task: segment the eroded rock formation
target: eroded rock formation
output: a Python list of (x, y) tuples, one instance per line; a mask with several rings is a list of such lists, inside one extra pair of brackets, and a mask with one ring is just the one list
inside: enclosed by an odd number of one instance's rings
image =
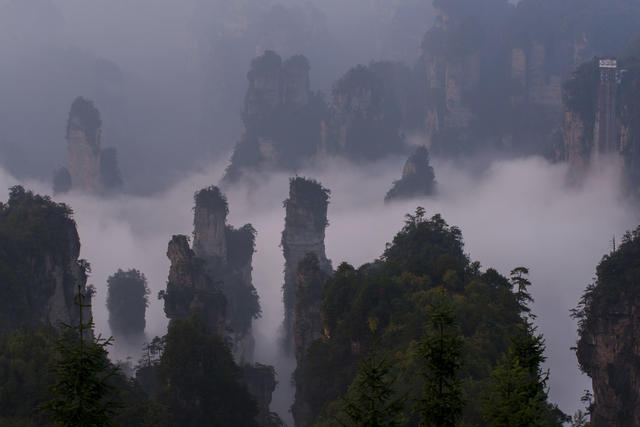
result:
[[(397, 153), (403, 148), (404, 140), (401, 129), (404, 120), (408, 109), (419, 110), (414, 104), (408, 106), (408, 91), (394, 77), (404, 70), (399, 63), (372, 63), (369, 67), (358, 66), (351, 69), (334, 85), (328, 118), (322, 123), (322, 140), (321, 151), (323, 155), (337, 155), (356, 160), (371, 160), (380, 158), (391, 153)], [(411, 82), (412, 73), (408, 72), (404, 76), (405, 83)]]
[(273, 367), (257, 363), (253, 365), (243, 365), (242, 370), (244, 379), (247, 384), (250, 393), (255, 397), (259, 412), (257, 418), (258, 424), (262, 427), (283, 425), (278, 423), (279, 417), (275, 414), (271, 412), (269, 408), (272, 400), (272, 394), (276, 387), (277, 383), (275, 379), (275, 371)]
[[(86, 286), (88, 263), (79, 259), (80, 242), (71, 210), (68, 206), (52, 202), (49, 198), (36, 195), (18, 186), (11, 189), (8, 202), (0, 206), (0, 304), (0, 331), (7, 332), (25, 326), (33, 326), (41, 324), (51, 324), (58, 327), (63, 323), (70, 324), (78, 324), (81, 315), (73, 301), (79, 289), (90, 297), (92, 293)], [(91, 315), (90, 308), (86, 308), (83, 316), (86, 323)]]
[[(294, 350), (297, 366), (301, 364), (312, 342), (321, 337), (323, 325), (321, 316), (324, 285), (330, 276), (325, 267), (321, 266), (318, 256), (310, 251), (298, 265), (295, 288), (294, 311)], [(291, 409), (296, 425), (301, 426), (311, 425), (311, 411), (308, 404), (302, 396), (297, 394)], [(294, 380), (299, 380), (294, 374)]]
[(388, 202), (394, 199), (403, 199), (433, 195), (436, 189), (435, 173), (429, 163), (429, 154), (426, 147), (421, 146), (410, 156), (404, 166), (402, 176), (400, 180), (394, 182), (392, 187), (385, 197), (385, 201)]
[(324, 238), (327, 225), (327, 210), (330, 191), (324, 188), (316, 181), (300, 177), (290, 179), (290, 190), (289, 197), (284, 203), (286, 209), (285, 228), (282, 234), (281, 244), (285, 260), (285, 272), (283, 290), (283, 299), (285, 311), (284, 326), (285, 335), (284, 340), (285, 350), (290, 353), (293, 349), (295, 323), (296, 285), (298, 278), (298, 267), (301, 261), (310, 253), (315, 254), (319, 268), (326, 273), (331, 272), (331, 262), (326, 258)]
[(217, 282), (211, 276), (204, 260), (197, 257), (190, 247), (186, 236), (177, 235), (173, 236), (168, 246), (167, 255), (171, 263), (166, 290), (160, 295), (164, 301), (164, 311), (169, 319), (179, 318), (187, 319), (197, 313), (210, 330), (215, 332), (225, 337), (226, 323), (227, 301)]
[(243, 136), (237, 144), (225, 177), (227, 181), (237, 180), (244, 171), (277, 169), (292, 170), (298, 167), (316, 152), (320, 138), (320, 123), (324, 114), (325, 106), (320, 96), (311, 92), (309, 78), (310, 64), (304, 56), (296, 55), (283, 62), (279, 55), (272, 51), (266, 51), (263, 55), (253, 60), (247, 78), (249, 82), (242, 116), (244, 127)]
[(637, 362), (640, 358), (640, 295), (638, 285), (640, 266), (640, 228), (631, 234), (627, 234), (619, 249), (604, 257), (597, 269), (597, 279), (594, 285), (588, 287), (577, 313), (580, 337), (577, 347), (577, 356), (581, 369), (591, 377), (593, 386), (594, 405), (591, 420), (592, 425), (601, 426), (640, 426), (640, 366)]
[(255, 241), (255, 230), (249, 223), (238, 229), (226, 224), (228, 209), (227, 200), (217, 187), (210, 187), (195, 193), (194, 239), (193, 245), (196, 256), (204, 260), (212, 277), (219, 282), (227, 302), (227, 313), (226, 317), (227, 333), (231, 337), (234, 355), (238, 361), (253, 360), (253, 340), (251, 329), (253, 319), (259, 315), (260, 309), (257, 293), (252, 283), (252, 263)]
[[(108, 148), (104, 149), (101, 147), (102, 121), (98, 110), (91, 101), (78, 96), (72, 104), (68, 119), (66, 136), (67, 140), (68, 164), (66, 173), (62, 168), (56, 174), (54, 185), (57, 192), (62, 192), (70, 188), (83, 192), (97, 194), (109, 192), (118, 189), (123, 185), (117, 162), (117, 156), (115, 148)], [(60, 185), (60, 179), (68, 174), (71, 184)]]

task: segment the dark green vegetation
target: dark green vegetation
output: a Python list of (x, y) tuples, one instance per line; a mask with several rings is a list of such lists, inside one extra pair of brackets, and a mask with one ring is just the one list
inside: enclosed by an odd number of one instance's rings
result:
[(114, 400), (114, 388), (108, 381), (117, 374), (117, 369), (108, 360), (108, 347), (112, 344), (111, 339), (93, 338), (93, 319), (83, 319), (83, 313), (92, 306), (86, 303), (90, 296), (83, 293), (79, 285), (74, 302), (79, 314), (79, 323), (75, 325), (65, 325), (65, 331), (56, 344), (58, 355), (54, 367), (56, 381), (50, 388), (53, 397), (41, 407), (50, 412), (53, 422), (60, 426), (98, 426), (111, 425), (117, 406)]
[(145, 327), (145, 312), (148, 305), (148, 297), (149, 291), (146, 278), (143, 273), (134, 269), (126, 271), (120, 269), (107, 279), (107, 287), (108, 291), (107, 300), (107, 308), (109, 312), (109, 325), (113, 334), (117, 337), (130, 338), (139, 338), (143, 336)]
[(164, 350), (159, 360), (155, 364), (159, 380), (158, 401), (167, 407), (171, 416), (170, 425), (199, 426), (219, 425), (224, 426), (256, 426), (255, 418), (258, 412), (255, 402), (242, 381), (241, 371), (234, 362), (229, 349), (220, 336), (210, 333), (200, 319), (194, 318), (190, 320), (175, 319), (170, 322), (168, 332), (164, 340)]
[[(89, 301), (94, 290), (85, 286), (89, 263), (78, 259), (79, 243), (71, 209), (18, 187), (10, 189), (9, 202), (0, 205), (0, 289), (4, 303), (0, 308), (1, 321), (0, 342), (0, 424), (4, 426), (108, 426), (112, 425), (149, 426), (189, 425), (194, 426), (225, 425), (256, 426), (257, 407), (244, 382), (243, 372), (276, 383), (269, 367), (248, 367), (243, 371), (234, 362), (229, 348), (222, 337), (212, 332), (198, 319), (172, 321), (167, 336), (154, 339), (145, 349), (145, 356), (137, 368), (138, 378), (127, 379), (107, 357), (111, 338), (94, 337)], [(113, 321), (126, 321), (140, 332), (144, 327), (144, 312), (148, 290), (142, 273), (132, 270), (127, 272), (119, 271), (109, 279), (109, 303)], [(65, 292), (59, 298), (52, 298), (57, 286)], [(268, 413), (264, 416), (273, 421), (272, 425), (277, 425), (278, 417)], [(124, 312), (115, 312), (124, 307)]]
[[(84, 286), (88, 264), (78, 259), (80, 244), (71, 210), (67, 205), (55, 203), (46, 196), (36, 195), (19, 186), (10, 188), (8, 203), (0, 203), (0, 331), (5, 332), (12, 331), (24, 326), (34, 326), (46, 323), (68, 322), (77, 316), (73, 308), (73, 295), (78, 283)], [(60, 297), (53, 302), (53, 295)], [(59, 270), (55, 271), (54, 266), (58, 266)]]
[(637, 379), (640, 374), (637, 361), (639, 356), (637, 331), (638, 325), (637, 308), (640, 303), (640, 289), (638, 285), (640, 276), (640, 226), (632, 232), (627, 232), (619, 246), (603, 257), (596, 270), (595, 282), (587, 286), (577, 308), (571, 312), (578, 321), (577, 357), (581, 370), (592, 378), (594, 402), (587, 407), (594, 425), (637, 425), (638, 408), (640, 401), (640, 394), (637, 387)]
[[(385, 384), (392, 388), (392, 396), (403, 396), (403, 414), (408, 425), (416, 425), (421, 419), (434, 425), (452, 425), (464, 403), (460, 419), (461, 423), (482, 424), (486, 421), (486, 398), (494, 387), (491, 373), (519, 333), (527, 327), (524, 290), (491, 268), (482, 272), (478, 263), (472, 263), (464, 252), (461, 231), (449, 225), (438, 215), (428, 219), (424, 217), (424, 210), (419, 208), (414, 215), (408, 215), (406, 223), (380, 259), (357, 269), (345, 263), (341, 264), (333, 277), (326, 283), (322, 305), (323, 337), (312, 343), (305, 357), (296, 370), (297, 398), (309, 405), (314, 420), (330, 423), (342, 408), (340, 397), (357, 387), (358, 365), (370, 352), (375, 340), (377, 352), (391, 365)], [(555, 420), (550, 425), (558, 425), (559, 421), (551, 407), (545, 406), (544, 416)], [(539, 365), (528, 364), (526, 373), (539, 373)], [(445, 289), (451, 301), (443, 306), (442, 295)], [(441, 344), (444, 352), (434, 350)]]
[(69, 119), (68, 130), (78, 128), (84, 132), (89, 143), (97, 152), (100, 149), (99, 145), (99, 132), (102, 125), (102, 121), (98, 109), (95, 107), (93, 102), (82, 97), (77, 97), (73, 102), (69, 114)]

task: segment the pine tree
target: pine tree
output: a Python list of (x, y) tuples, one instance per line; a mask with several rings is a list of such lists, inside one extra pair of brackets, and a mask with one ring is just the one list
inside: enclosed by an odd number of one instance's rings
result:
[(451, 303), (443, 289), (439, 304), (431, 306), (431, 315), (429, 323), (429, 329), (421, 341), (419, 352), (424, 364), (422, 374), (425, 381), (423, 395), (416, 408), (422, 418), (420, 426), (454, 426), (461, 414), (464, 404), (461, 384), (458, 373), (462, 363), (462, 339), (459, 332)]
[(358, 373), (348, 391), (343, 403), (338, 419), (338, 424), (361, 427), (390, 427), (402, 425), (401, 418), (403, 407), (401, 398), (394, 397), (393, 385), (394, 381), (391, 375), (391, 365), (386, 358), (380, 356), (374, 342), (373, 348), (365, 358), (361, 361)]
[(55, 365), (54, 370), (57, 378), (56, 382), (50, 389), (53, 395), (51, 400), (42, 406), (52, 414), (52, 419), (58, 426), (109, 426), (113, 424), (112, 418), (115, 411), (118, 406), (113, 399), (113, 388), (109, 383), (109, 379), (117, 374), (117, 369), (109, 361), (107, 347), (111, 345), (112, 339), (93, 338), (93, 318), (85, 323), (83, 317), (83, 312), (91, 305), (84, 302), (90, 297), (78, 286), (77, 294), (74, 301), (80, 315), (78, 325), (63, 324), (66, 330), (57, 343), (59, 358)]
[(525, 426), (548, 426), (547, 417), (549, 409), (547, 403), (547, 388), (548, 372), (542, 372), (541, 364), (545, 361), (544, 352), (545, 348), (543, 336), (536, 333), (536, 328), (526, 321), (523, 329), (519, 334), (513, 337), (509, 350), (492, 372), (492, 383), (489, 396), (484, 410), (484, 419), (489, 425), (514, 427)]

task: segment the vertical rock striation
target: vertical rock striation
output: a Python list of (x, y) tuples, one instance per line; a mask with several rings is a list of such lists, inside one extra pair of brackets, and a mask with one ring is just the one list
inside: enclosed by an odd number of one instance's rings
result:
[(310, 253), (315, 254), (319, 268), (327, 273), (331, 273), (331, 262), (326, 258), (324, 238), (327, 225), (327, 210), (330, 191), (316, 181), (300, 177), (290, 179), (290, 190), (289, 197), (284, 203), (286, 209), (285, 228), (282, 234), (281, 244), (285, 260), (285, 270), (283, 290), (284, 314), (284, 343), (286, 352), (292, 352), (294, 344), (296, 284), (298, 279), (298, 267), (301, 261)]
[(218, 281), (227, 301), (227, 313), (226, 317), (227, 331), (233, 345), (233, 352), (236, 360), (244, 361), (253, 359), (253, 338), (251, 334), (252, 320), (260, 314), (258, 297), (252, 282), (252, 263), (255, 241), (255, 230), (249, 223), (238, 229), (227, 224), (228, 206), (226, 198), (217, 187), (208, 187), (195, 194), (194, 237), (193, 245), (196, 256), (205, 261), (209, 272), (214, 279)]
[(68, 158), (68, 167), (57, 171), (54, 180), (54, 191), (63, 192), (73, 189), (83, 192), (95, 194), (107, 193), (121, 188), (123, 184), (117, 162), (116, 148), (101, 148), (102, 121), (98, 110), (91, 101), (78, 97), (73, 102), (69, 114), (66, 134)]
[[(318, 256), (310, 251), (298, 265), (295, 287), (294, 312), (294, 325), (293, 329), (294, 341), (294, 350), (297, 366), (301, 366), (312, 342), (322, 337), (322, 306), (324, 285), (330, 277), (325, 267), (321, 266)], [(309, 404), (299, 392), (300, 387), (296, 387), (296, 396), (291, 409), (296, 425), (301, 426), (311, 425), (312, 417), (312, 412)], [(294, 373), (294, 382), (303, 381), (297, 369)]]
[(100, 160), (102, 124), (100, 114), (91, 101), (78, 97), (73, 101), (69, 115), (67, 126), (68, 166), (73, 188), (84, 192), (95, 193), (101, 191), (100, 174)]
[(591, 377), (593, 386), (594, 404), (591, 420), (592, 425), (640, 426), (640, 334), (640, 295), (638, 284), (640, 277), (640, 228), (626, 235), (619, 249), (604, 257), (597, 269), (597, 278), (595, 284), (588, 287), (579, 307), (575, 314), (579, 321), (579, 339), (577, 347), (577, 356), (581, 369)]

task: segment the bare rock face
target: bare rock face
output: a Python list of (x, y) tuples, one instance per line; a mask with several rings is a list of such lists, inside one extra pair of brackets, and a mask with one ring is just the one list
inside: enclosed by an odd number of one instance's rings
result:
[(164, 301), (164, 311), (169, 319), (180, 318), (188, 318), (195, 314), (200, 315), (204, 323), (213, 331), (223, 336), (225, 334), (227, 303), (223, 293), (209, 273), (204, 260), (198, 258), (190, 248), (186, 236), (177, 235), (172, 238), (168, 246), (167, 255), (171, 263), (166, 291), (160, 294)]
[(70, 183), (60, 184), (64, 168), (59, 171), (54, 178), (54, 191), (63, 192), (73, 189), (87, 193), (98, 194), (111, 192), (122, 187), (122, 181), (117, 163), (117, 156), (115, 148), (101, 149), (102, 122), (99, 111), (91, 101), (78, 96), (72, 104), (67, 125), (67, 135), (68, 166), (66, 169)]
[[(228, 206), (226, 198), (217, 187), (208, 187), (195, 193), (193, 257), (201, 266), (215, 286), (216, 291), (220, 292), (225, 302), (225, 310), (222, 321), (224, 325), (220, 330), (222, 335), (230, 338), (233, 354), (237, 361), (242, 362), (252, 359), (254, 343), (251, 331), (252, 321), (260, 312), (258, 297), (252, 282), (252, 261), (256, 232), (250, 224), (237, 229), (227, 224)], [(188, 242), (185, 247), (181, 247), (184, 252), (188, 249)]]
[(627, 234), (621, 246), (609, 255), (604, 257), (597, 269), (597, 282), (588, 288), (577, 313), (580, 337), (577, 347), (577, 355), (581, 369), (591, 377), (593, 385), (594, 401), (591, 423), (597, 426), (603, 425), (640, 426), (640, 341), (640, 294), (637, 287), (640, 255), (640, 228), (631, 234)]
[[(294, 349), (297, 365), (300, 366), (305, 357), (312, 342), (322, 337), (322, 318), (321, 314), (324, 285), (330, 276), (325, 267), (321, 266), (318, 256), (310, 251), (298, 265), (297, 276), (295, 286), (294, 316)], [(297, 391), (296, 396), (291, 409), (296, 425), (305, 426), (311, 423), (311, 411), (309, 405)], [(294, 382), (300, 379), (294, 373)]]
[(429, 154), (426, 147), (420, 146), (409, 158), (405, 164), (403, 169), (402, 178), (394, 182), (393, 186), (386, 195), (385, 200), (387, 202), (396, 199), (404, 199), (416, 197), (433, 195), (436, 190), (435, 174), (429, 163)]
[[(0, 300), (0, 331), (7, 332), (23, 326), (32, 326), (42, 324), (51, 324), (58, 327), (63, 323), (78, 324), (80, 320), (80, 313), (73, 301), (79, 289), (84, 294), (91, 294), (86, 286), (88, 263), (79, 259), (80, 243), (75, 223), (71, 216), (71, 211), (66, 205), (53, 203), (49, 198), (36, 195), (19, 187), (13, 187), (10, 192), (9, 201), (0, 207), (0, 281)], [(91, 310), (88, 306), (83, 313), (83, 320), (87, 322), (91, 315)]]
[(299, 177), (290, 179), (290, 191), (289, 198), (284, 202), (286, 210), (285, 228), (282, 234), (281, 244), (285, 259), (285, 273), (283, 289), (283, 298), (285, 310), (284, 328), (285, 334), (285, 348), (287, 352), (293, 350), (293, 340), (295, 324), (295, 293), (299, 263), (310, 253), (315, 254), (320, 269), (326, 272), (331, 272), (331, 263), (326, 257), (324, 240), (327, 223), (327, 213), (328, 201), (330, 192), (315, 181)]
[(73, 188), (85, 192), (96, 193), (101, 190), (100, 179), (100, 160), (102, 124), (100, 114), (91, 101), (79, 97), (72, 103), (67, 126), (68, 160), (68, 167)]
[(228, 214), (228, 208), (225, 198), (216, 187), (210, 189), (206, 189), (198, 192), (195, 197), (194, 222), (194, 236), (193, 245), (195, 254), (202, 258), (216, 258), (220, 264), (226, 264), (227, 260), (226, 229), (226, 218)]

